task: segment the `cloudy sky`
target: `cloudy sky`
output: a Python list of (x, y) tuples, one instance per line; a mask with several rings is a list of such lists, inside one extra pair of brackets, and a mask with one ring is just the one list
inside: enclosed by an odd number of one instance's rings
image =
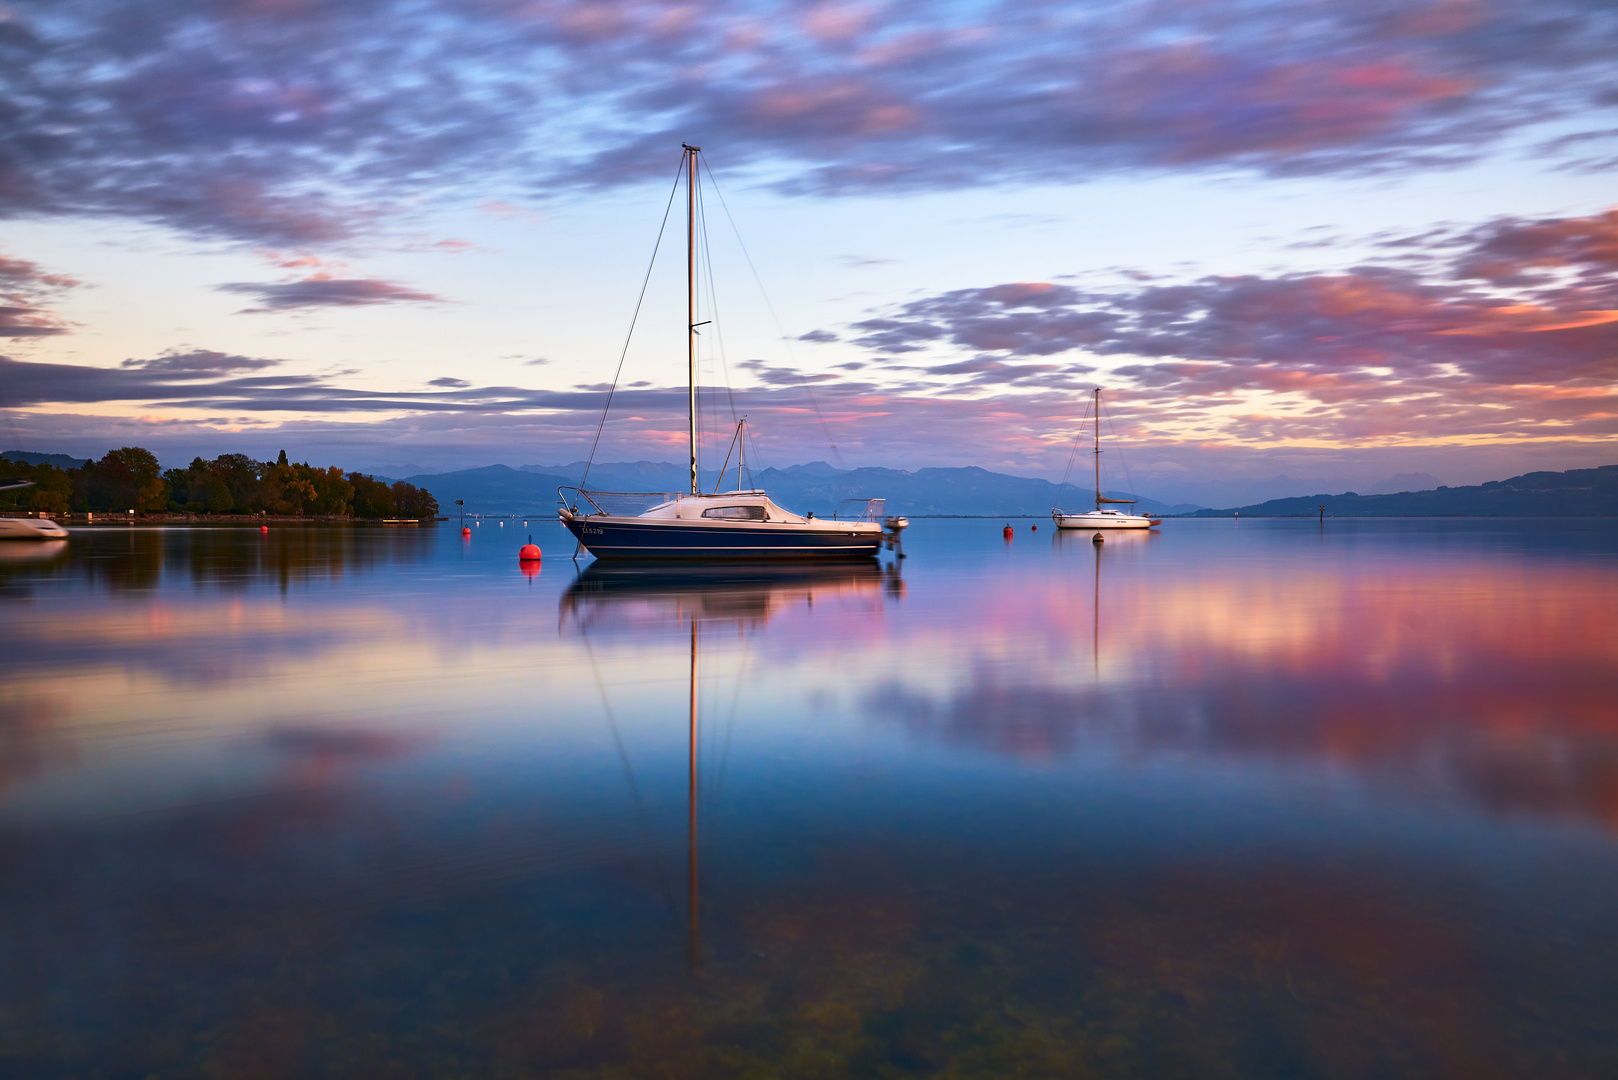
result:
[[(1105, 387), (1134, 489), (1184, 499), (1213, 484), (1285, 474), (1362, 487), (1394, 473), (1428, 472), (1451, 484), (1618, 461), (1618, 16), (1609, 0), (1152, 0), (1111, 3), (656, 3), (609, 0), (14, 0), (0, 9), (0, 433), (4, 447), (89, 454), (138, 443), (172, 463), (233, 450), (375, 469), (568, 462), (588, 452), (687, 140), (704, 147), (711, 289), (705, 286), (704, 424), (717, 435), (735, 413), (752, 421), (759, 464), (981, 465), (1059, 479), (1091, 386)], [(675, 217), (650, 283), (601, 443), (604, 460), (680, 459), (684, 435), (682, 223)]]

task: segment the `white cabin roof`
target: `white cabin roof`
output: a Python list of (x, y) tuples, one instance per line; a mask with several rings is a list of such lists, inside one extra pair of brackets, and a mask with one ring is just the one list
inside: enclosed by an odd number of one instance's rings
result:
[(734, 491), (710, 495), (683, 495), (645, 511), (640, 517), (683, 520), (703, 518), (705, 510), (734, 506), (763, 507), (770, 522), (806, 523), (807, 519), (780, 508), (763, 491)]

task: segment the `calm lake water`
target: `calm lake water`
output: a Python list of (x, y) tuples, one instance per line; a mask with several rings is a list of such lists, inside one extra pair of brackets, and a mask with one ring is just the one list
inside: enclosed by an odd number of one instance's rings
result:
[[(0, 1075), (23, 1077), (1589, 1077), (1618, 1075), (1618, 522), (1171, 520), (1154, 536), (1053, 535), (1047, 523), (1003, 542), (998, 521), (916, 521), (903, 563), (774, 572), (578, 572), (557, 524), (456, 529), (127, 529), (80, 533), (59, 552), (11, 543), (0, 550)], [(530, 530), (547, 557), (532, 576), (514, 558)]]

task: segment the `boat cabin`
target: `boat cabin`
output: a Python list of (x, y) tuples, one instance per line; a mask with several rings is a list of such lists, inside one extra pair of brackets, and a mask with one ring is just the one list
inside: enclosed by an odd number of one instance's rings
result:
[(712, 495), (681, 495), (646, 511), (639, 517), (728, 522), (763, 522), (803, 524), (809, 520), (780, 508), (762, 491), (735, 491)]

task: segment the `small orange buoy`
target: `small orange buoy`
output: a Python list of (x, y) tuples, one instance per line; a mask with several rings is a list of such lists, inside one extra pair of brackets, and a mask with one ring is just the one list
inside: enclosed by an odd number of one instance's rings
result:
[(1003, 537), (1008, 540), (1012, 539), (1014, 535), (1014, 529), (1007, 523), (1003, 529)]
[(1103, 534), (1097, 531), (1092, 538), (1092, 543), (1101, 544), (1105, 542)]
[(261, 534), (268, 533), (268, 525), (261, 525), (260, 530)]
[(542, 556), (540, 548), (532, 543), (529, 543), (522, 546), (519, 551), (519, 561), (535, 561), (540, 560)]
[(463, 527), (461, 530), (461, 535), (464, 537), (470, 537), (471, 533), (470, 527)]

